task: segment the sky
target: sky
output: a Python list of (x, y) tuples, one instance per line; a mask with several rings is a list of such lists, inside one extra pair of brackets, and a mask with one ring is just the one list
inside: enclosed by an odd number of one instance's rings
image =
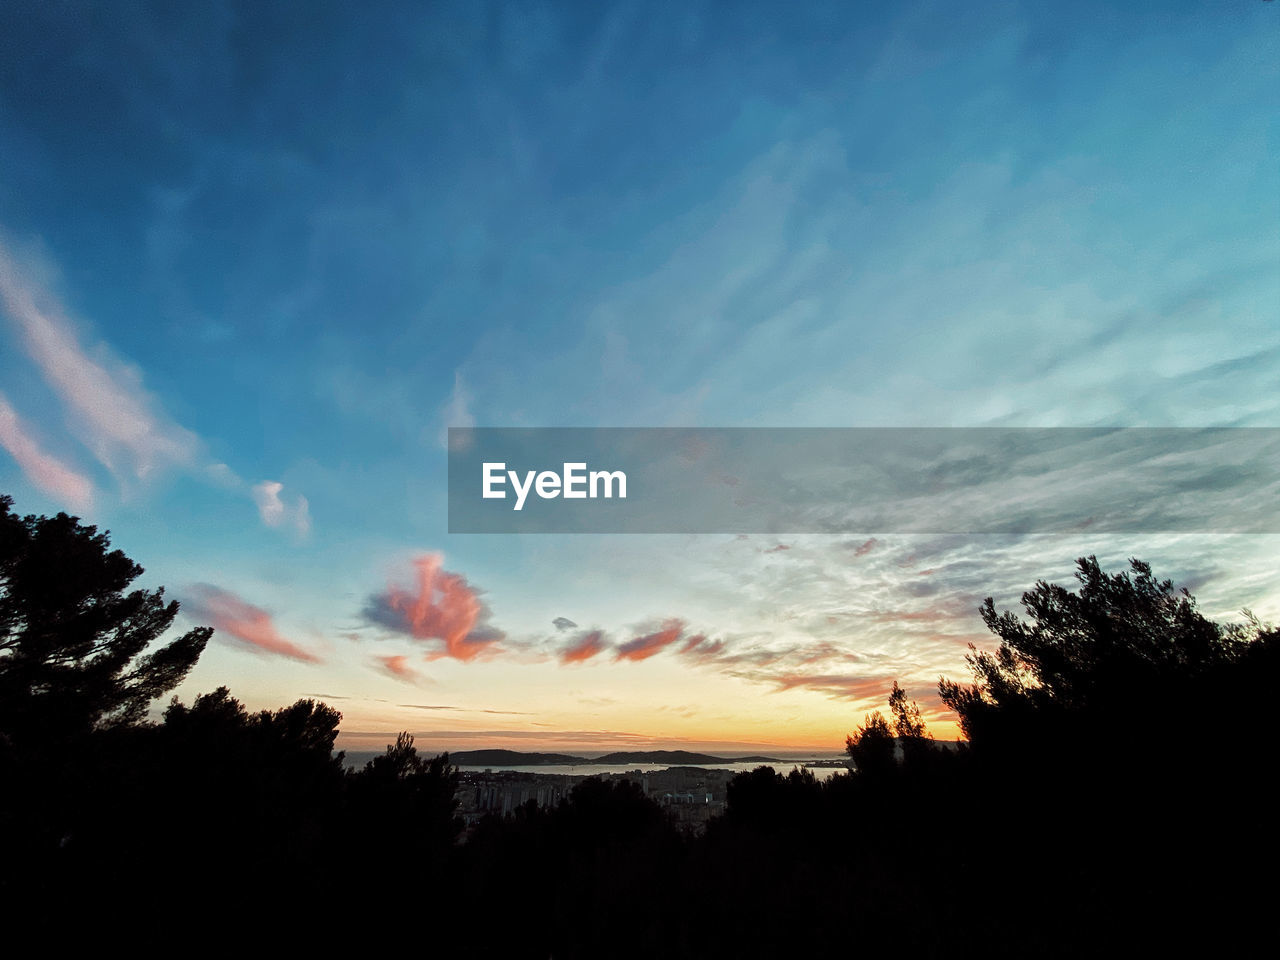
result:
[[(977, 611), (984, 596), (1009, 609), (1039, 579), (1065, 583), (1084, 554), (1117, 571), (1134, 555), (1194, 593), (1209, 617), (1280, 619), (1274, 534), (985, 535), (449, 535), (446, 511), (447, 427), (883, 427), (1280, 426), (1280, 170), (1274, 92), (1280, 84), (1280, 4), (1249, 0), (1214, 3), (261, 3), (15, 3), (0, 4), (0, 484), (22, 514), (67, 511), (99, 526), (183, 607), (175, 630), (212, 624), (216, 637), (177, 694), (186, 700), (223, 684), (254, 710), (317, 696), (343, 712), (340, 747), (376, 750), (407, 729), (425, 750), (501, 747), (560, 750), (789, 748), (835, 753), (898, 679), (944, 738), (957, 733), (935, 690), (939, 676), (965, 680), (967, 644), (993, 645)], [(1152, 730), (1173, 730), (1187, 705), (1173, 705)]]

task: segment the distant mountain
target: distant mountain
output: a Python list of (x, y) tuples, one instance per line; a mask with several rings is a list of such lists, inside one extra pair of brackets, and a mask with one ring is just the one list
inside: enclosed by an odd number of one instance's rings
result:
[(451, 752), (449, 758), (451, 765), (491, 767), (545, 765), (579, 765), (594, 762), (582, 757), (548, 753), (530, 753), (501, 749), (488, 749), (484, 750)]
[(600, 764), (657, 763), (681, 766), (703, 766), (750, 762), (769, 763), (781, 763), (782, 761), (773, 758), (754, 756), (726, 758), (678, 750), (674, 751), (654, 751), (616, 752), (597, 758), (592, 762)]

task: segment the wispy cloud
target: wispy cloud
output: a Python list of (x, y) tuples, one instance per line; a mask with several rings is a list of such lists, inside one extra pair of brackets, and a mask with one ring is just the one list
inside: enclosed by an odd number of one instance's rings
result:
[(379, 655), (374, 658), (381, 671), (397, 679), (411, 683), (418, 683), (425, 679), (424, 675), (410, 664), (410, 658), (406, 655)]
[[(213, 485), (245, 493), (245, 484), (228, 465), (210, 460), (199, 436), (171, 419), (144, 386), (141, 370), (115, 355), (104, 342), (86, 346), (61, 304), (38, 277), (51, 272), (34, 257), (17, 257), (0, 233), (0, 303), (13, 322), (19, 340), (64, 409), (69, 430), (122, 485), (147, 482), (170, 470), (185, 471)], [(82, 509), (89, 503), (92, 489), (88, 479), (41, 450), (6, 402), (3, 442), (34, 484)], [(296, 494), (288, 505), (280, 498), (281, 484), (267, 480), (249, 491), (265, 524), (306, 534), (311, 526), (306, 498)]]
[(11, 454), (31, 483), (48, 495), (78, 510), (87, 510), (93, 502), (93, 487), (89, 479), (42, 449), (40, 445), (26, 430), (20, 418), (4, 396), (0, 393), (0, 444)]
[(726, 646), (724, 639), (710, 640), (703, 634), (697, 634), (687, 639), (678, 651), (680, 655), (691, 660), (696, 663), (708, 663), (713, 662), (725, 652)]
[(192, 619), (209, 622), (215, 629), (231, 636), (255, 652), (277, 655), (307, 663), (321, 663), (319, 657), (282, 636), (277, 629), (268, 612), (245, 601), (233, 593), (210, 584), (198, 583), (187, 589), (183, 602), (184, 612)]
[(892, 685), (892, 677), (846, 674), (808, 674), (786, 673), (775, 677), (779, 692), (795, 689), (813, 689), (834, 699), (861, 701), (887, 698)]
[(505, 710), (497, 709), (463, 707), (450, 705), (419, 704), (404, 703), (396, 705), (403, 708), (433, 711), (441, 710), (461, 712), (480, 713), (492, 715), (509, 715), (526, 716), (533, 715), (526, 711)]
[(440, 442), (442, 446), (448, 447), (448, 428), (470, 428), (475, 426), (476, 421), (471, 409), (472, 398), (460, 372), (455, 372), (454, 386), (449, 399), (441, 413), (441, 421)]
[(880, 541), (873, 537), (860, 542), (850, 542), (848, 545), (853, 552), (853, 557), (861, 557), (866, 555), (872, 551)]
[(603, 651), (607, 645), (602, 630), (591, 630), (584, 632), (573, 639), (559, 654), (560, 661), (566, 664), (583, 662), (594, 657)]
[(310, 532), (311, 524), (308, 500), (300, 494), (293, 496), (291, 503), (286, 503), (281, 496), (284, 484), (274, 481), (264, 481), (252, 487), (252, 495), (262, 520), (268, 527), (292, 529), (299, 537), (304, 537)]
[(23, 269), (0, 239), (0, 299), (16, 325), (27, 351), (66, 409), (74, 431), (101, 462), (117, 476), (143, 480), (167, 468), (193, 466), (200, 446), (197, 436), (165, 416), (143, 386), (140, 371), (113, 356), (103, 344), (91, 352), (84, 348), (58, 302)]
[(392, 584), (385, 592), (371, 596), (366, 603), (364, 614), (371, 621), (400, 634), (422, 640), (439, 641), (444, 646), (433, 646), (432, 655), (470, 661), (481, 654), (494, 652), (505, 634), (489, 623), (490, 612), (479, 596), (479, 592), (462, 576), (442, 569), (443, 558), (438, 554), (427, 554), (414, 559), (415, 583), (410, 590)]
[(618, 646), (614, 659), (622, 660), (641, 661), (654, 656), (682, 637), (685, 625), (681, 619), (669, 618), (663, 622), (659, 630), (637, 637)]

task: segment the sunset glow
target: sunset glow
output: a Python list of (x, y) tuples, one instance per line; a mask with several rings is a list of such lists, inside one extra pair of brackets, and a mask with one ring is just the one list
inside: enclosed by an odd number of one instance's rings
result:
[[(906, 535), (881, 526), (852, 533), (468, 534), (448, 532), (449, 427), (1280, 427), (1280, 178), (1273, 119), (1280, 60), (1275, 3), (1157, 5), (899, 4), (633, 8), (619, 4), (403, 4), (275, 18), (248, 9), (92, 18), (56, 4), (4, 15), (0, 139), (0, 482), (19, 514), (70, 512), (103, 530), (182, 606), (177, 627), (212, 626), (216, 635), (176, 694), (184, 700), (225, 685), (253, 711), (314, 697), (343, 712), (338, 748), (378, 750), (410, 730), (424, 751), (494, 748), (602, 753), (626, 747), (833, 755), (899, 681), (937, 739), (960, 736), (937, 691), (940, 677), (968, 681), (967, 654), (994, 644), (978, 610), (985, 597), (1012, 611), (1039, 579), (1070, 584), (1077, 557), (1094, 554), (1111, 570), (1138, 556), (1192, 591), (1209, 618), (1280, 620), (1279, 536), (1225, 532), (1091, 533), (1088, 518), (1057, 533)], [(503, 509), (528, 517), (595, 475), (570, 470), (550, 498), (513, 462)], [(746, 504), (751, 477), (714, 471), (707, 449), (677, 450), (726, 504)], [(1021, 478), (1038, 492), (1076, 485), (1088, 462)], [(1214, 481), (1247, 504), (1261, 480), (1228, 463)], [(811, 491), (786, 462), (755, 465), (802, 504)], [(838, 472), (813, 521), (860, 492)], [(565, 450), (564, 466), (605, 471), (612, 465)], [(580, 501), (602, 511), (618, 505), (621, 487)], [(977, 455), (945, 466), (958, 474), (991, 468)], [(629, 505), (644, 495), (635, 474), (623, 478)]]

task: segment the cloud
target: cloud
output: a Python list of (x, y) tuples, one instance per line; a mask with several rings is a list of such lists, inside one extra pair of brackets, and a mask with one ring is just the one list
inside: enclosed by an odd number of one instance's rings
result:
[(860, 543), (856, 543), (851, 542), (847, 544), (853, 551), (854, 557), (863, 557), (876, 547), (879, 542), (876, 538), (872, 537)]
[(443, 649), (435, 648), (433, 655), (467, 661), (487, 652), (493, 652), (505, 634), (488, 623), (490, 611), (464, 577), (442, 569), (442, 557), (438, 554), (428, 554), (415, 558), (416, 581), (413, 592), (392, 584), (384, 593), (371, 596), (366, 603), (364, 614), (371, 621), (398, 633), (418, 639), (442, 641)]
[(907, 623), (911, 622), (932, 623), (952, 623), (963, 619), (969, 611), (962, 611), (931, 608), (923, 610), (908, 610), (870, 611), (862, 615), (870, 621), (885, 623)]
[(378, 655), (375, 659), (383, 672), (397, 679), (413, 683), (417, 683), (426, 678), (421, 673), (410, 665), (409, 657), (405, 655)]
[(284, 485), (274, 481), (264, 481), (252, 487), (252, 495), (262, 520), (268, 527), (277, 528), (285, 527), (293, 530), (300, 536), (307, 536), (311, 527), (308, 500), (299, 494), (295, 496), (292, 504), (286, 504), (280, 495)]
[(552, 622), (558, 631), (561, 631), (577, 627), (579, 625), (566, 617), (557, 617)]
[(92, 502), (93, 490), (90, 480), (42, 449), (37, 441), (27, 433), (20, 419), (3, 394), (0, 394), (0, 443), (12, 456), (32, 484), (51, 497), (81, 511), (89, 509)]
[(697, 634), (687, 639), (678, 652), (681, 656), (700, 664), (716, 662), (726, 650), (725, 640), (718, 639), (710, 643), (704, 634)]
[(226, 489), (236, 489), (241, 487), (243, 482), (227, 464), (218, 462), (209, 465), (204, 469), (205, 477), (211, 482)]
[(620, 660), (642, 661), (655, 655), (680, 638), (685, 626), (683, 620), (671, 618), (664, 621), (660, 629), (652, 633), (632, 639), (617, 648), (615, 659)]
[[(51, 272), (29, 256), (20, 264), (0, 234), (0, 303), (11, 318), (28, 354), (62, 404), (72, 433), (121, 482), (146, 481), (172, 468), (189, 472), (216, 486), (243, 492), (244, 483), (227, 464), (209, 461), (200, 438), (168, 417), (143, 385), (139, 368), (115, 356), (103, 342), (86, 349), (59, 302), (34, 275)], [(87, 502), (90, 482), (39, 449), (13, 416), (5, 425), (3, 442), (35, 485), (82, 508)], [(270, 526), (288, 526), (304, 536), (311, 526), (306, 499), (298, 495), (288, 507), (279, 498), (280, 485), (268, 481), (251, 489), (263, 520)]]
[[(448, 431), (450, 427), (468, 429), (473, 428), (477, 422), (470, 408), (471, 396), (463, 380), (460, 372), (455, 372), (454, 386), (449, 399), (442, 410), (440, 440), (441, 445), (447, 449), (449, 444), (449, 436)], [(454, 447), (460, 447), (466, 444), (466, 434), (454, 434)]]
[(886, 699), (891, 688), (892, 680), (883, 676), (837, 675), (782, 674), (773, 678), (778, 685), (778, 692), (795, 689), (811, 689), (826, 694), (830, 699), (851, 700)]
[(562, 663), (576, 663), (583, 662), (594, 657), (605, 649), (607, 645), (601, 630), (592, 630), (584, 632), (573, 639), (570, 644), (560, 652), (559, 657)]
[(183, 606), (189, 618), (208, 622), (218, 630), (240, 641), (256, 652), (273, 654), (308, 663), (321, 663), (320, 658), (280, 635), (268, 612), (245, 601), (231, 592), (209, 584), (197, 583), (187, 590)]
[(192, 467), (200, 446), (196, 436), (155, 409), (156, 403), (143, 387), (139, 370), (113, 357), (102, 344), (91, 354), (83, 348), (60, 306), (18, 265), (0, 240), (0, 299), (16, 324), (27, 350), (69, 414), (73, 428), (96, 457), (117, 476), (128, 473), (140, 481), (167, 467)]
[(455, 706), (449, 705), (408, 704), (397, 704), (397, 706), (404, 708), (423, 710), (457, 710), (462, 709)]
[(440, 710), (489, 714), (494, 715), (511, 715), (528, 716), (533, 714), (526, 711), (519, 711), (462, 707), (450, 705), (439, 705), (409, 704), (403, 703), (396, 706), (404, 708), (433, 711)]

